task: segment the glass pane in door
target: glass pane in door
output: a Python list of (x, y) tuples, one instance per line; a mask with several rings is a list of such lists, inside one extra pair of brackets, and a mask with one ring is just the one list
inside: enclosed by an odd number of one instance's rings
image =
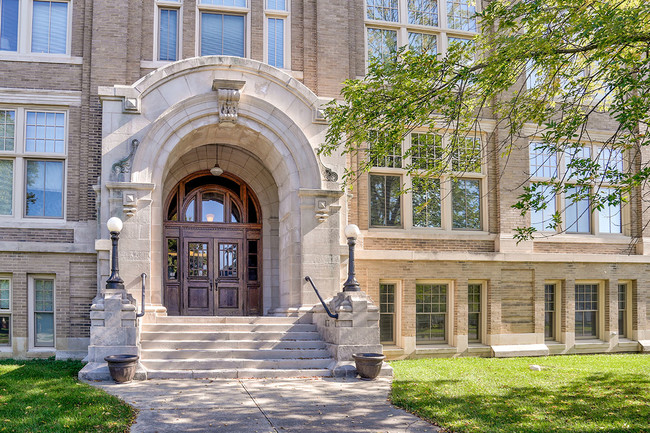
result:
[(238, 262), (237, 257), (238, 252), (237, 249), (237, 244), (233, 243), (219, 243), (219, 277), (231, 277), (235, 278), (238, 276), (237, 269)]
[(188, 242), (188, 273), (190, 277), (208, 277), (208, 243), (194, 242)]

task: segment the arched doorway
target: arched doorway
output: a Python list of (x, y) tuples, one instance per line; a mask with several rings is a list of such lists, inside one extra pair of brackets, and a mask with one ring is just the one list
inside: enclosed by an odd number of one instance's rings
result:
[(262, 315), (261, 259), (261, 210), (256, 196), (246, 183), (228, 172), (216, 177), (207, 170), (188, 175), (173, 188), (166, 201), (164, 217), (164, 240), (167, 252), (164, 262), (164, 303), (168, 315)]

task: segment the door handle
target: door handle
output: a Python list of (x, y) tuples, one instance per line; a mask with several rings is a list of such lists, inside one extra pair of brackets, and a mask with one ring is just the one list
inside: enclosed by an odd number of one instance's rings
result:
[(209, 287), (209, 291), (212, 292), (213, 290), (213, 285), (212, 280), (210, 280)]

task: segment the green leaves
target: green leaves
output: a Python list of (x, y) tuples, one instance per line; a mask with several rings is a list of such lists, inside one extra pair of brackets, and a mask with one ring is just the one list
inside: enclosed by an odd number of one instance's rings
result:
[[(649, 144), (650, 136), (644, 133), (650, 122), (650, 2), (642, 0), (528, 0), (524, 1), (494, 0), (477, 16), (484, 31), (471, 40), (450, 40), (448, 52), (437, 55), (418, 54), (401, 47), (391, 61), (371, 63), (364, 79), (347, 81), (342, 90), (343, 101), (332, 101), (325, 111), (330, 127), (321, 153), (337, 152), (354, 155), (369, 148), (367, 142), (371, 131), (383, 137), (382, 143), (372, 145), (372, 158), (384, 157), (414, 129), (449, 137), (450, 142), (479, 133), (483, 135), (484, 154), (507, 157), (515, 146), (526, 146), (529, 139), (542, 139), (548, 151), (570, 156), (566, 169), (573, 174), (560, 173), (551, 181), (561, 185), (567, 182), (590, 186), (590, 201), (596, 202), (597, 184), (612, 184), (624, 195), (647, 183), (649, 173), (645, 167), (631, 164), (632, 155)], [(628, 161), (624, 167), (600, 167), (600, 161), (574, 155), (576, 147), (587, 146), (623, 151)], [(517, 208), (525, 212), (536, 209), (536, 203), (523, 193)], [(353, 182), (357, 174), (370, 169), (371, 165), (362, 163), (346, 175), (345, 182)], [(448, 167), (442, 165), (427, 175), (438, 176)]]

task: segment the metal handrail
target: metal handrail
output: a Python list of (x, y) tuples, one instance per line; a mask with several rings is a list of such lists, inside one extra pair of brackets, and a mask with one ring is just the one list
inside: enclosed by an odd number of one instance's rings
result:
[(338, 313), (334, 314), (330, 311), (320, 294), (313, 282), (311, 278), (307, 276), (306, 275), (305, 280), (309, 282), (313, 288), (320, 301), (329, 317), (336, 319), (339, 317)]
[(142, 300), (141, 313), (137, 313), (136, 316), (137, 318), (142, 317), (145, 315), (145, 294), (146, 280), (147, 274), (142, 272), (141, 276), (142, 286), (141, 284), (142, 296)]

